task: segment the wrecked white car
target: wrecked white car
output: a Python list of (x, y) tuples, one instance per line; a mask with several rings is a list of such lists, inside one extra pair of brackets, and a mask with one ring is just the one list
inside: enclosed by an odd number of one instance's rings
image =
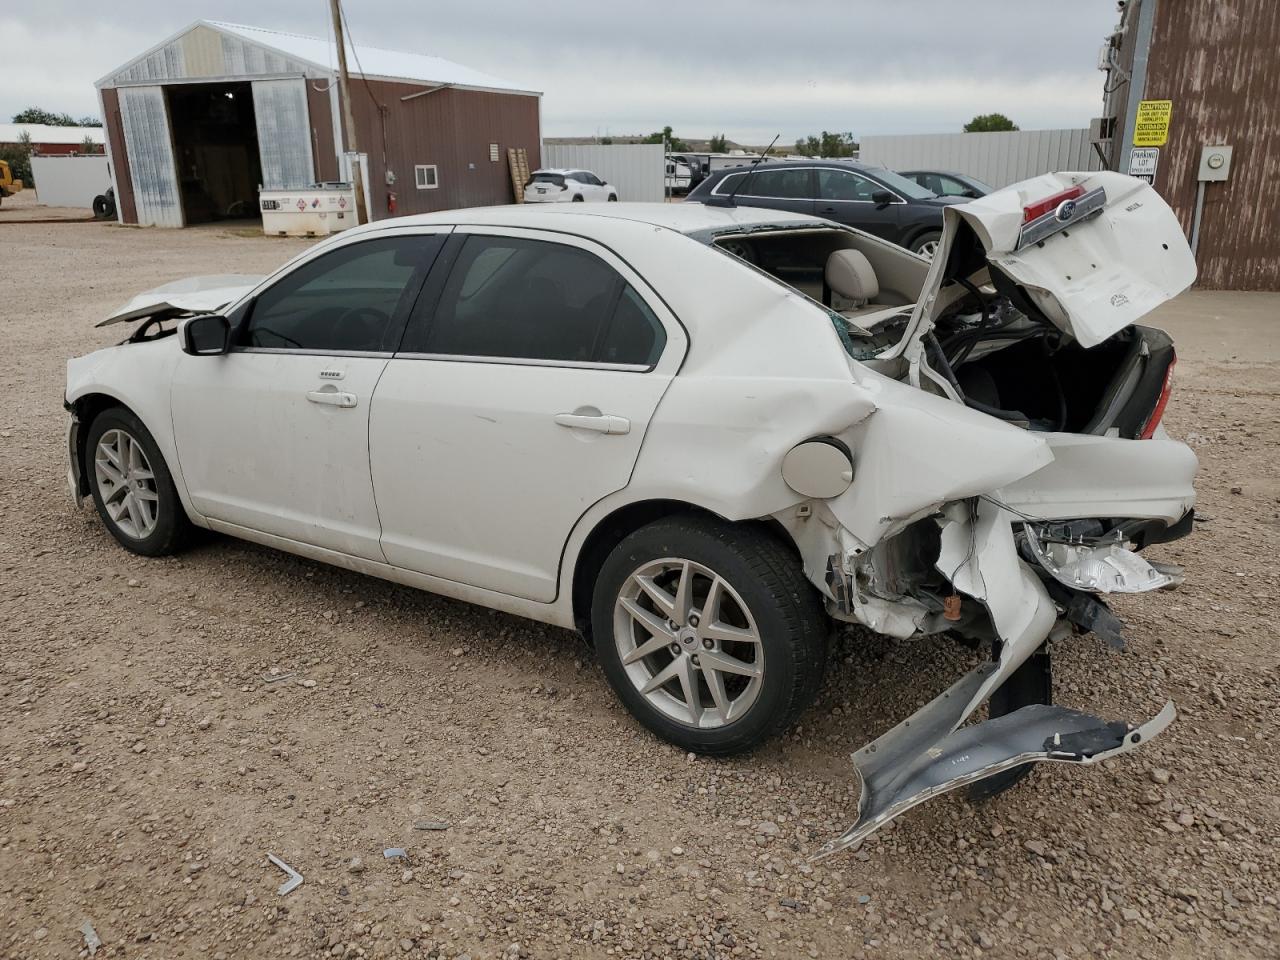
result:
[[(1139, 553), (1191, 530), (1196, 457), (1160, 429), (1175, 358), (1168, 336), (1135, 321), (1192, 283), (1195, 267), (1174, 215), (1146, 184), (1117, 174), (1044, 175), (948, 211), (940, 249), (931, 263), (872, 236), (811, 217), (729, 206), (627, 204), (466, 210), (368, 224), (316, 245), (267, 279), (226, 276), (176, 283), (137, 298), (106, 321), (139, 324), (127, 341), (68, 363), (70, 484), (76, 501), (91, 495), (107, 528), (125, 548), (150, 556), (176, 550), (194, 525), (585, 633), (623, 704), (651, 731), (684, 749), (719, 755), (750, 748), (786, 728), (815, 695), (823, 675), (831, 619), (901, 638), (943, 633), (991, 647), (991, 659), (854, 756), (863, 789), (857, 823), (823, 850), (843, 848), (918, 802), (966, 783), (1006, 786), (1033, 760), (1090, 763), (1135, 748), (1171, 722), (1172, 705), (1139, 727), (1050, 704), (1048, 641), (1075, 628), (1121, 642), (1106, 594), (1175, 587), (1182, 574)], [(990, 719), (962, 726), (987, 701)]]

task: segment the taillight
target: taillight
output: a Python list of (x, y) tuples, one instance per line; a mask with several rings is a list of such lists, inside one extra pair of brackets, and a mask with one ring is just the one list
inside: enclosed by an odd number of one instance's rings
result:
[(1084, 195), (1086, 191), (1082, 185), (1077, 185), (1025, 206), (1023, 223), (1027, 224), (1055, 210), (1065, 201), (1076, 199)]
[(1166, 371), (1160, 395), (1151, 413), (1140, 434), (1140, 439), (1150, 439), (1159, 425), (1168, 403), (1171, 394), (1172, 382), (1176, 360), (1176, 354), (1171, 360)]

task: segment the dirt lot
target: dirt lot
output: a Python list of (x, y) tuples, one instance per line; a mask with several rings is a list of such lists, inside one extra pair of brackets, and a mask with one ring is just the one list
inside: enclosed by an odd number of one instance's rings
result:
[[(0, 417), (0, 957), (84, 956), (81, 924), (90, 920), (110, 957), (743, 957), (1275, 957), (1280, 955), (1280, 750), (1277, 746), (1280, 513), (1280, 296), (1189, 294), (1160, 314), (1184, 346), (1168, 424), (1201, 454), (1201, 522), (1192, 538), (1153, 551), (1189, 570), (1182, 591), (1119, 601), (1131, 641), (1123, 654), (1087, 635), (1056, 650), (1057, 699), (1111, 716), (1145, 719), (1172, 697), (1182, 716), (1163, 738), (1134, 755), (1093, 770), (1044, 766), (1018, 790), (978, 807), (953, 794), (918, 809), (853, 852), (811, 865), (807, 858), (853, 819), (858, 794), (847, 755), (967, 669), (969, 655), (943, 641), (893, 645), (854, 631), (842, 636), (820, 700), (788, 739), (734, 762), (695, 760), (651, 738), (624, 714), (576, 636), (213, 536), (178, 558), (144, 561), (120, 550), (91, 511), (72, 510), (64, 482), (63, 360), (121, 337), (91, 324), (138, 290), (193, 273), (266, 272), (303, 246), (212, 229), (168, 231), (65, 224), (0, 226), (5, 254), (0, 382), (9, 398)], [(282, 898), (269, 851), (303, 872), (306, 884)], [(408, 864), (383, 859), (391, 846), (408, 848)], [(423, 820), (447, 822), (448, 830), (414, 829)], [(296, 676), (266, 684), (270, 670)]]

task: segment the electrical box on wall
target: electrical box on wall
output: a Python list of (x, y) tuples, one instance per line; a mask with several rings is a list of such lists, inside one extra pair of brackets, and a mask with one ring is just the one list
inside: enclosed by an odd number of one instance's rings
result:
[(1232, 147), (1227, 145), (1204, 145), (1202, 149), (1198, 174), (1198, 181), (1215, 182), (1227, 181), (1230, 169), (1232, 154)]

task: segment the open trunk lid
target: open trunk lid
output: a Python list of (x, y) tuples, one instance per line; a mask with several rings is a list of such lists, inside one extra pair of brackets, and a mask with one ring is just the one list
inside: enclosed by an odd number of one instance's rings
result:
[(1174, 213), (1147, 183), (1112, 171), (1051, 173), (1030, 179), (944, 211), (944, 231), (906, 343), (916, 346), (932, 327), (936, 316), (953, 299), (941, 294), (946, 283), (978, 276), (986, 269), (997, 287), (1015, 287), (1024, 310), (1033, 311), (1088, 348), (1102, 342), (1189, 287), (1196, 277), (1196, 264)]

